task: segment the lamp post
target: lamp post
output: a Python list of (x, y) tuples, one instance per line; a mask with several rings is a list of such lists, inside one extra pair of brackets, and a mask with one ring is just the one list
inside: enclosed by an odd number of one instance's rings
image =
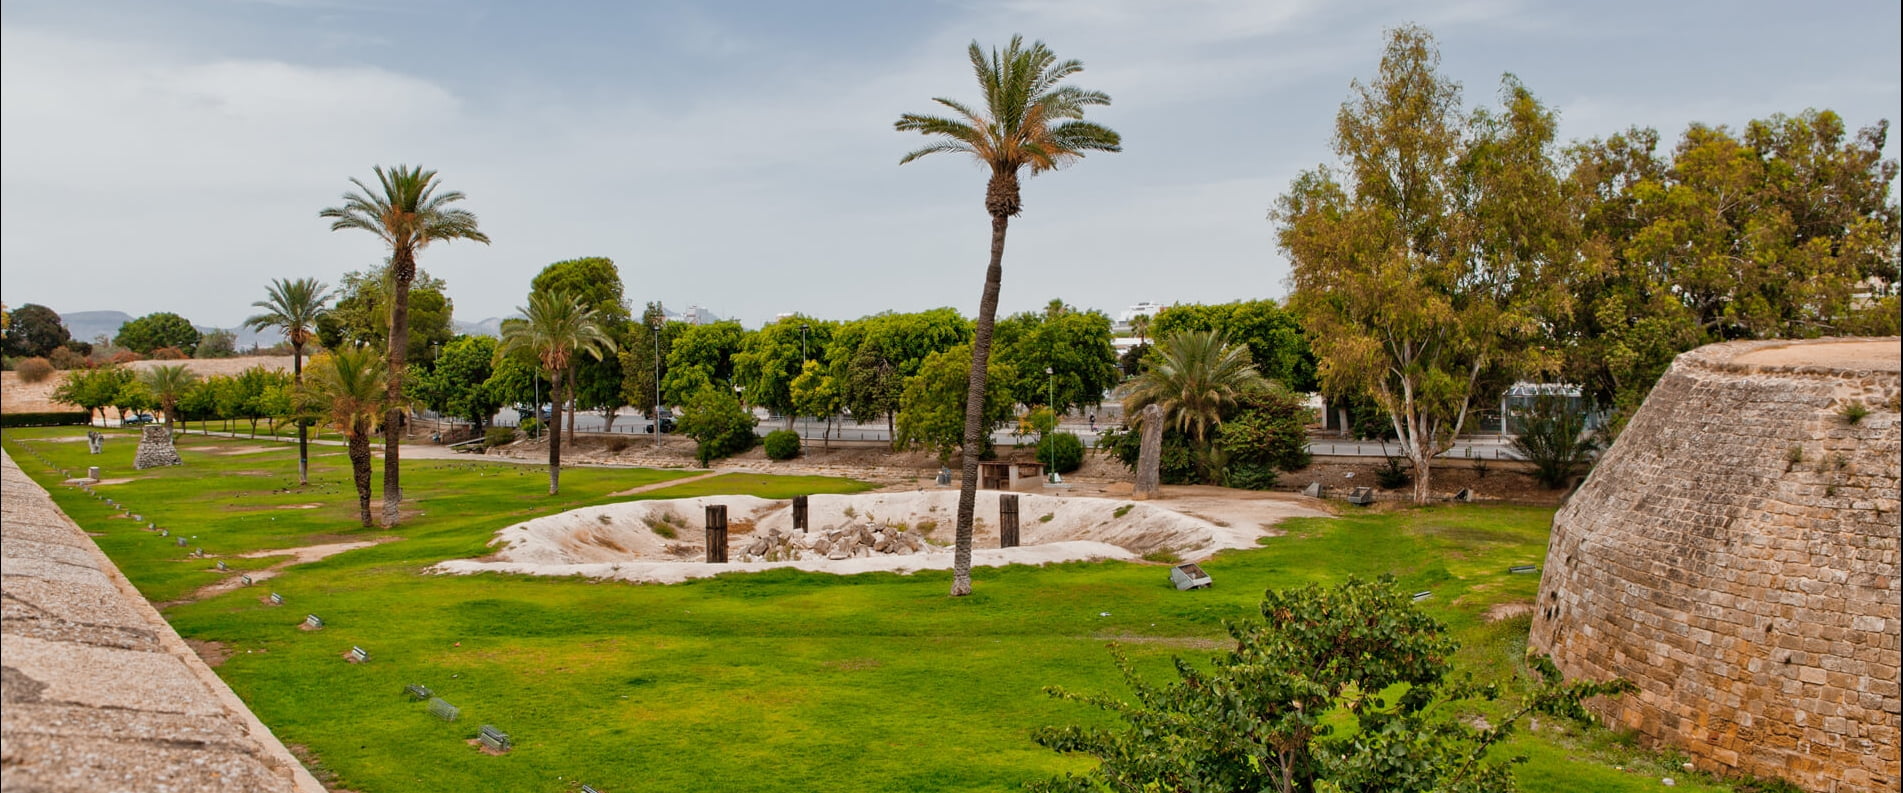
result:
[[(1048, 405), (1052, 414), (1053, 430), (1057, 424), (1057, 415), (1055, 410), (1054, 387), (1054, 367), (1046, 366), (1048, 385)], [(1054, 442), (1050, 449), (1050, 459), (1045, 462), (1049, 465), (1048, 478), (1052, 483), (1056, 481)]]
[(654, 405), (650, 417), (652, 421), (657, 439), (664, 429), (662, 425), (659, 412), (661, 405), (661, 377), (660, 372), (661, 362), (659, 350), (659, 339), (664, 321), (664, 317), (656, 316), (653, 321), (654, 363), (655, 395)]
[(799, 327), (802, 337), (802, 366), (807, 359), (807, 337), (809, 329), (809, 324), (802, 323)]

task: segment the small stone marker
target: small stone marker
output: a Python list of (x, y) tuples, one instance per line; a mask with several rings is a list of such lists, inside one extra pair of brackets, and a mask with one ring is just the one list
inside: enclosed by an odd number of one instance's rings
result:
[(241, 575), (241, 584), (244, 586), (250, 586), (253, 582), (250, 576), (246, 575)]
[(353, 646), (348, 654), (350, 660), (355, 663), (363, 663), (369, 661), (369, 654), (359, 646)]
[(304, 624), (312, 629), (320, 629), (324, 627), (324, 620), (313, 614), (308, 614)]
[(222, 571), (227, 571), (228, 569), (227, 563), (221, 560), (216, 562), (216, 566), (217, 570)]
[(1012, 548), (1019, 546), (1019, 519), (1018, 498), (1017, 494), (1001, 494), (999, 498), (1000, 542), (999, 548)]
[(478, 738), (483, 745), (496, 752), (507, 752), (513, 747), (509, 736), (491, 725), (481, 725)]
[(176, 543), (175, 543), (177, 547), (183, 547), (187, 545), (187, 539), (184, 537), (176, 538)]
[(1312, 482), (1301, 491), (1303, 495), (1314, 498), (1321, 498), (1323, 493), (1323, 485), (1318, 481)]
[(792, 512), (793, 527), (803, 533), (808, 532), (809, 520), (808, 496), (801, 495), (793, 497)]
[(446, 721), (455, 721), (460, 715), (460, 709), (442, 699), (432, 697), (428, 708), (432, 714)]
[(728, 563), (728, 538), (727, 509), (725, 505), (712, 504), (705, 507), (706, 562), (711, 563)]
[(1210, 587), (1214, 582), (1207, 573), (1194, 563), (1185, 563), (1173, 567), (1171, 571), (1171, 581), (1179, 591)]
[(1433, 595), (1431, 591), (1422, 591), (1415, 593), (1412, 597), (1412, 601), (1419, 602), (1429, 598)]
[(1358, 487), (1352, 489), (1346, 500), (1350, 503), (1360, 505), (1367, 505), (1375, 502), (1375, 497), (1372, 488), (1364, 486)]
[(148, 522), (148, 530), (154, 530), (157, 528), (155, 522)]
[(269, 598), (274, 605), (283, 605), (283, 598), (279, 593), (273, 592), (269, 594)]
[[(90, 466), (88, 469), (88, 479), (96, 480), (100, 479), (100, 468), (97, 466)], [(91, 493), (92, 492), (89, 487), (87, 492)]]
[(160, 529), (160, 533), (162, 537), (169, 537), (169, 529)]
[(584, 784), (580, 786), (580, 793), (598, 793), (600, 792), (588, 785)]
[(422, 701), (430, 699), (433, 695), (433, 692), (425, 686), (418, 684), (413, 684), (405, 687), (405, 691), (415, 701)]
[(1525, 574), (1537, 572), (1537, 567), (1533, 565), (1517, 565), (1509, 568), (1509, 573), (1514, 574)]
[(135, 522), (139, 522), (144, 520), (142, 514), (135, 514), (137, 513), (131, 515), (131, 519)]

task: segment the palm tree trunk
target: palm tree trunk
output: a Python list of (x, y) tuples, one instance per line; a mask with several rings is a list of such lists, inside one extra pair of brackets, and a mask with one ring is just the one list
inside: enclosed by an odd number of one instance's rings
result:
[(401, 496), (400, 475), (400, 429), (403, 416), (400, 407), (409, 334), (408, 299), (415, 272), (414, 251), (399, 247), (393, 253), (391, 269), (393, 284), (390, 309), (390, 330), (388, 342), (388, 375), (387, 398), (389, 403), (384, 422), (384, 440), (383, 523), (386, 528), (398, 525)]
[(563, 384), (563, 372), (556, 368), (551, 375), (551, 390), (554, 395), (551, 417), (553, 431), (549, 433), (549, 492), (551, 496), (558, 494), (559, 484), (560, 460), (562, 433), (561, 429), (562, 407), (560, 396)]
[(566, 403), (570, 408), (567, 413), (567, 440), (572, 444), (575, 440), (575, 426), (577, 409), (574, 403), (574, 388), (576, 368), (572, 363), (566, 375), (565, 393)]
[[(308, 486), (308, 441), (307, 422), (300, 417), (297, 421), (298, 435), (298, 466), (299, 486)], [(302, 344), (293, 345), (294, 361), (294, 387), (301, 386), (302, 356)]]
[(367, 422), (358, 418), (354, 431), (346, 433), (347, 439), (348, 455), (351, 462), (354, 482), (358, 493), (361, 525), (366, 529), (374, 526), (371, 510), (371, 456)]
[(988, 429), (983, 422), (989, 355), (1001, 282), (1001, 265), (1009, 219), (1009, 214), (993, 213), (991, 253), (973, 339), (971, 367), (968, 376), (968, 388), (962, 454), (962, 479), (956, 519), (955, 551), (951, 597), (967, 596), (971, 593), (970, 573), (976, 492), (979, 478), (979, 463)]

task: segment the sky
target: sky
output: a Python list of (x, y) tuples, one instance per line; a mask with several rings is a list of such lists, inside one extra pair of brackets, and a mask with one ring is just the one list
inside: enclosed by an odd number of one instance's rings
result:
[(975, 315), (990, 245), (982, 169), (951, 154), (898, 165), (925, 138), (892, 130), (900, 113), (934, 111), (932, 98), (977, 99), (965, 48), (1025, 35), (1086, 66), (1068, 82), (1113, 98), (1088, 117), (1122, 133), (1124, 147), (1027, 180), (1005, 253), (1000, 314), (1036, 309), (1054, 298), (1115, 315), (1138, 301), (1211, 303), (1286, 295), (1288, 270), (1267, 211), (1301, 171), (1332, 163), (1333, 118), (1356, 80), (1375, 76), (1387, 28), (1417, 22), (1437, 36), (1444, 74), (1462, 84), (1467, 107), (1495, 103), (1502, 73), (1513, 73), (1560, 115), (1562, 141), (1601, 137), (1639, 125), (1658, 129), (1668, 148), (1691, 122), (1737, 127), (1772, 114), (1832, 108), (1854, 129), (1903, 117), (1903, 23), (1897, 2), (1333, 2), (1322, 0), (960, 0), (956, 2), (488, 2), (468, 0), (8, 0), (0, 9), (0, 300), (70, 311), (178, 312), (201, 326), (237, 326), (271, 278), (315, 276), (329, 283), (383, 261), (382, 243), (364, 231), (332, 231), (318, 216), (379, 165), (424, 165), (461, 193), (493, 244), (454, 242), (426, 248), (419, 265), (446, 281), (458, 321), (512, 315), (542, 266), (583, 255), (612, 257), (635, 307), (657, 299), (676, 312), (694, 304), (753, 328), (786, 311), (833, 319), (946, 306)]

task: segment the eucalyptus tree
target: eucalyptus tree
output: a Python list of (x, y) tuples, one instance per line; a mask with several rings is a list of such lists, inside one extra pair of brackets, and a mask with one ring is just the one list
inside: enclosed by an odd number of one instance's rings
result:
[(945, 97), (933, 100), (953, 112), (952, 117), (904, 113), (894, 125), (899, 132), (918, 132), (934, 140), (902, 157), (902, 164), (936, 153), (966, 154), (990, 170), (983, 204), (991, 218), (991, 249), (975, 328), (967, 380), (961, 493), (958, 506), (952, 596), (970, 594), (971, 529), (978, 481), (978, 461), (988, 430), (984, 423), (986, 384), (1001, 276), (1002, 258), (1010, 219), (1021, 213), (1020, 175), (1026, 168), (1034, 175), (1072, 163), (1091, 151), (1120, 152), (1121, 137), (1108, 127), (1082, 120), (1086, 107), (1110, 105), (1109, 95), (1059, 83), (1084, 68), (1079, 60), (1060, 61), (1041, 41), (1026, 46), (1021, 36), (1014, 36), (1002, 52), (994, 47), (988, 56), (975, 40), (967, 51), (984, 100), (978, 108)]
[(558, 493), (562, 434), (559, 430), (565, 394), (572, 395), (572, 378), (565, 377), (578, 355), (587, 354), (597, 359), (615, 353), (616, 345), (601, 326), (600, 312), (584, 307), (580, 298), (564, 290), (530, 292), (528, 307), (516, 309), (526, 317), (526, 322), (506, 324), (495, 356), (499, 360), (520, 350), (534, 356), (549, 379), (553, 405), (549, 425), (549, 488), (550, 496)]
[(386, 384), (388, 403), (386, 415), (383, 516), (386, 527), (399, 523), (400, 485), (400, 450), (401, 402), (409, 329), (409, 291), (416, 272), (416, 255), (432, 242), (465, 239), (488, 243), (473, 213), (449, 206), (465, 197), (460, 191), (437, 191), (436, 171), (397, 164), (394, 168), (373, 167), (379, 185), (376, 190), (353, 178), (357, 190), (343, 195), (344, 205), (323, 209), (318, 216), (332, 220), (331, 230), (354, 229), (376, 234), (390, 249), (391, 293)]
[(316, 356), (311, 363), (309, 378), (294, 391), (297, 411), (319, 416), (344, 436), (358, 498), (361, 526), (367, 528), (374, 526), (371, 510), (371, 455), (369, 437), (380, 419), (387, 422), (389, 401), (387, 364), (368, 346), (345, 345)]
[[(324, 312), (330, 295), (325, 284), (314, 278), (302, 278), (293, 280), (275, 279), (267, 287), (267, 298), (251, 305), (264, 311), (245, 319), (244, 326), (255, 332), (274, 327), (282, 331), (293, 351), (293, 385), (302, 384), (304, 347), (315, 337), (317, 320)], [(306, 422), (300, 419), (298, 423), (298, 472), (300, 485), (308, 485), (308, 430)]]

